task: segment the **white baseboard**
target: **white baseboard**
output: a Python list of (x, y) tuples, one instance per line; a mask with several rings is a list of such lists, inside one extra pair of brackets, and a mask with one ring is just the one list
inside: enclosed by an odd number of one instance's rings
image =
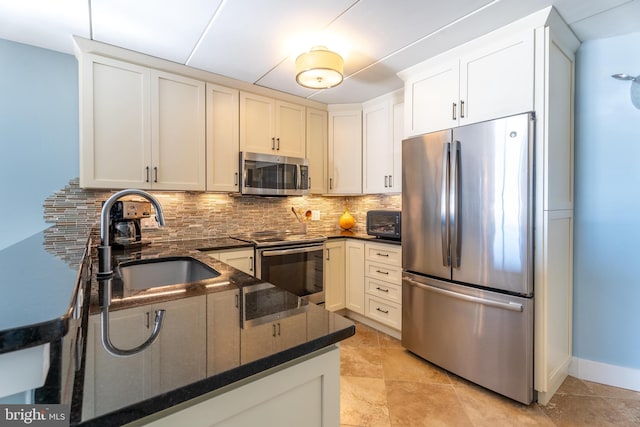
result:
[(636, 391), (640, 391), (640, 369), (628, 368), (574, 357), (569, 368), (569, 374), (580, 379), (613, 386)]

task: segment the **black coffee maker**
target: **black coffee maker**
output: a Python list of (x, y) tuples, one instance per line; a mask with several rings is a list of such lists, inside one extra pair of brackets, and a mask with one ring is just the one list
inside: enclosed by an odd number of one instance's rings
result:
[(141, 239), (141, 219), (151, 217), (151, 203), (140, 201), (124, 201), (117, 201), (112, 207), (110, 213), (110, 226), (109, 228), (111, 244), (116, 247), (125, 247), (142, 244)]

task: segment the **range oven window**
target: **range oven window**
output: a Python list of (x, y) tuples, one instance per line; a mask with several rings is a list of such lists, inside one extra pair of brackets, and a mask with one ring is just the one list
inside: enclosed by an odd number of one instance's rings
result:
[(323, 283), (323, 245), (304, 246), (280, 248), (266, 248), (259, 251), (259, 263), (258, 270), (261, 279), (271, 283), (300, 297), (315, 296), (309, 300), (315, 303), (324, 302)]

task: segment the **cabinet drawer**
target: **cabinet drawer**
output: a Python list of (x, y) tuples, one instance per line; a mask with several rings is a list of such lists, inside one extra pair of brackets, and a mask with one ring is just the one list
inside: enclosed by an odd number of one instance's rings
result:
[(378, 262), (366, 261), (365, 264), (365, 276), (371, 278), (382, 280), (388, 282), (399, 285), (401, 285), (402, 281), (402, 271), (400, 266), (392, 266), (384, 264)]
[(385, 300), (399, 304), (401, 304), (402, 300), (402, 286), (383, 281), (371, 278), (365, 278), (365, 289), (366, 293), (376, 296)]
[(401, 306), (398, 304), (392, 303), (378, 298), (371, 295), (366, 295), (365, 300), (365, 309), (366, 316), (379, 322), (387, 325), (395, 329), (401, 330)]
[(369, 260), (380, 262), (400, 267), (402, 264), (401, 258), (402, 254), (401, 246), (382, 244), (366, 243), (365, 258)]

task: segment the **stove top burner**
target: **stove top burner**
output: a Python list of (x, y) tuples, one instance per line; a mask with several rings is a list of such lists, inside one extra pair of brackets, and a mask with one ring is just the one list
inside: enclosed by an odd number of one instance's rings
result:
[(252, 243), (257, 247), (286, 245), (293, 244), (303, 244), (323, 242), (327, 239), (326, 236), (315, 234), (305, 234), (292, 232), (266, 231), (256, 232), (229, 236), (232, 238), (247, 242)]

